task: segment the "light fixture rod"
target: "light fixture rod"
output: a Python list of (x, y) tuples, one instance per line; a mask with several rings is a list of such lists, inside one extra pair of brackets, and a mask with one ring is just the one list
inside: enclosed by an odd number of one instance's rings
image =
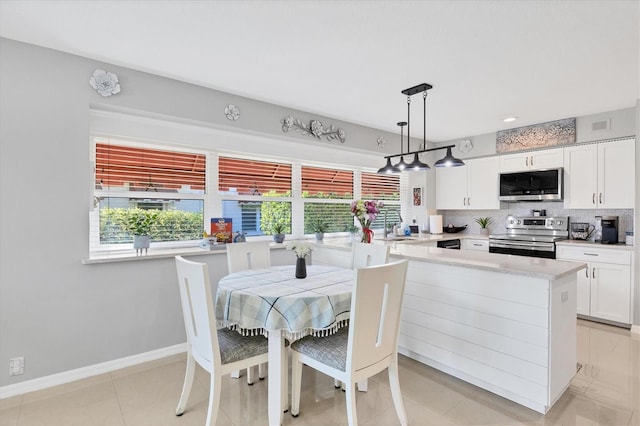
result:
[(405, 155), (418, 154), (422, 153), (427, 152), (444, 149), (451, 148), (455, 147), (455, 145), (450, 145), (446, 146), (438, 147), (436, 148), (424, 149), (416, 151), (402, 153), (400, 154), (389, 155), (384, 157), (385, 158), (392, 158), (401, 156)]

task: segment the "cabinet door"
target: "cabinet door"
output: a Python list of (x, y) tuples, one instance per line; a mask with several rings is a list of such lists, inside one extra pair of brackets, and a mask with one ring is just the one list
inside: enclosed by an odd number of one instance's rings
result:
[(590, 315), (591, 282), (591, 266), (589, 265), (586, 270), (582, 271), (578, 271), (577, 280), (577, 313), (584, 315)]
[(630, 267), (628, 266), (594, 262), (590, 264), (591, 284), (591, 316), (627, 324), (630, 324)]
[(597, 146), (593, 144), (587, 145), (577, 146), (565, 148), (564, 159), (565, 208), (572, 208), (576, 209), (585, 208), (597, 208), (597, 171), (598, 167), (597, 154)]
[(511, 172), (527, 170), (529, 169), (529, 164), (531, 153), (520, 153), (522, 154), (517, 154), (499, 155), (499, 172)]
[(468, 196), (467, 191), (467, 165), (462, 167), (436, 168), (436, 209), (463, 209), (467, 208), (467, 200)]
[(467, 207), (473, 209), (500, 209), (499, 197), (498, 156), (489, 157), (471, 160), (467, 161), (464, 167), (468, 167), (468, 192)]
[(563, 167), (564, 149), (562, 148), (556, 148), (552, 149), (548, 149), (535, 152), (531, 154), (529, 161), (529, 167), (532, 169), (543, 169), (556, 168)]
[(604, 143), (598, 144), (598, 201), (601, 208), (634, 208), (635, 198), (635, 140), (629, 138), (628, 140)]

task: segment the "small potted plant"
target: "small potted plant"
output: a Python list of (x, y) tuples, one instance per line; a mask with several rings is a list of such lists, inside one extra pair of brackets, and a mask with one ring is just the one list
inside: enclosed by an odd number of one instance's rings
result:
[(323, 219), (319, 218), (317, 218), (310, 223), (310, 230), (315, 233), (316, 240), (321, 241), (323, 240), (324, 234), (327, 230), (328, 228), (328, 224)]
[(474, 219), (476, 223), (480, 224), (480, 233), (483, 235), (488, 235), (489, 233), (489, 228), (488, 230), (489, 225), (493, 222), (491, 217), (479, 217)]
[(272, 226), (272, 228), (273, 238), (276, 243), (283, 243), (285, 236), (284, 232), (285, 230), (285, 224), (281, 222), (275, 222)]
[(352, 243), (355, 241), (357, 233), (358, 233), (359, 229), (358, 227), (353, 224), (350, 224), (345, 227), (345, 231), (350, 233), (350, 243)]
[(128, 231), (133, 235), (134, 243), (134, 247), (136, 250), (136, 254), (142, 254), (142, 250), (144, 249), (146, 254), (148, 249), (150, 246), (150, 236), (151, 228), (159, 213), (155, 210), (150, 210), (135, 208), (128, 213), (127, 222)]

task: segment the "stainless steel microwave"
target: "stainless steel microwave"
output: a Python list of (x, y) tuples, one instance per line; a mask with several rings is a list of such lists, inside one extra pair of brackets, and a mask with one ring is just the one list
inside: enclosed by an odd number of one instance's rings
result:
[(499, 200), (507, 202), (532, 201), (563, 201), (563, 168), (554, 168), (556, 169), (534, 170), (505, 173), (500, 173), (499, 178)]

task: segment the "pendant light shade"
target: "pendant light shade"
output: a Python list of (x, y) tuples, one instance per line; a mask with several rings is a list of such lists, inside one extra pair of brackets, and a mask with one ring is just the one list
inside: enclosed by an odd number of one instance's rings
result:
[(390, 174), (397, 173), (400, 171), (394, 167), (391, 163), (391, 158), (389, 157), (385, 166), (381, 168), (376, 172), (379, 174)]
[(414, 157), (414, 161), (407, 166), (408, 171), (420, 171), (429, 170), (430, 168), (429, 164), (424, 163), (419, 160), (419, 154), (415, 152)]
[(451, 151), (451, 147), (447, 147), (447, 152), (445, 157), (437, 161), (434, 165), (436, 167), (456, 167), (465, 165), (465, 164), (462, 160), (458, 159), (453, 156)]

